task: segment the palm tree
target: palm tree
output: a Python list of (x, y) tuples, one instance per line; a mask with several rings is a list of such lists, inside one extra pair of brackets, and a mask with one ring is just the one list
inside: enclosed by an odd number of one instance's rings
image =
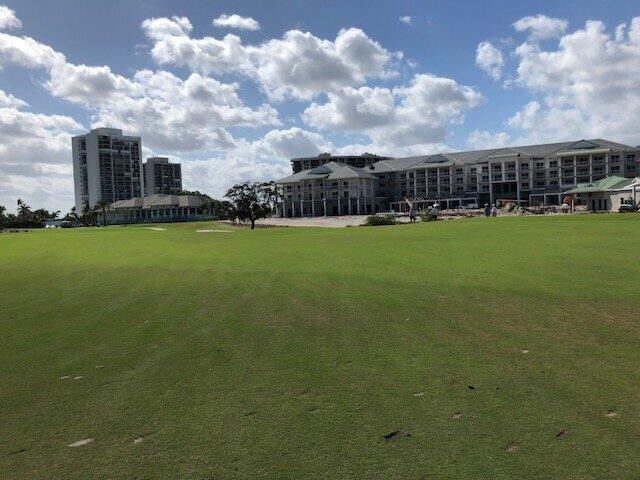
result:
[(101, 200), (95, 204), (94, 208), (96, 211), (100, 211), (102, 214), (102, 220), (103, 226), (106, 226), (106, 212), (110, 207), (110, 203), (104, 200)]

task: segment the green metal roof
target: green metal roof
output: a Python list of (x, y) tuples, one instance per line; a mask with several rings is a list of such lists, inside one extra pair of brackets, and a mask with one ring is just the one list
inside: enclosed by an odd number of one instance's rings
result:
[(566, 193), (571, 194), (598, 192), (623, 189), (633, 183), (634, 179), (632, 178), (627, 178), (616, 176), (609, 176), (597, 181), (578, 184), (576, 187), (566, 192)]

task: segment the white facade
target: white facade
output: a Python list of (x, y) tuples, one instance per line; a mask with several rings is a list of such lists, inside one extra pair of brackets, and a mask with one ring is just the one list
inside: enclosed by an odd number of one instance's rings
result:
[(141, 196), (144, 192), (143, 175), (143, 168), (141, 160), (141, 137), (124, 136), (122, 130), (110, 128), (97, 128), (84, 135), (72, 137), (72, 147), (76, 211), (80, 213), (86, 203), (91, 207), (101, 201), (113, 202)]

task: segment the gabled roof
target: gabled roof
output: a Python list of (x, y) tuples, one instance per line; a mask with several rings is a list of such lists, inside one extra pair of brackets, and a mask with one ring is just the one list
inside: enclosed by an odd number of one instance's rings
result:
[[(446, 158), (454, 164), (474, 164), (487, 161), (492, 157), (512, 154), (526, 157), (541, 158), (564, 152), (599, 149), (608, 149), (614, 152), (628, 151), (639, 152), (640, 148), (600, 139), (593, 139), (543, 144), (529, 145), (480, 150), (456, 152), (448, 152), (431, 155), (416, 156), (381, 160), (373, 164), (372, 173), (380, 173), (406, 170), (420, 167), (426, 163), (430, 163), (430, 159)], [(447, 166), (443, 161), (442, 166)]]
[(119, 209), (136, 208), (177, 207), (199, 207), (203, 205), (203, 197), (196, 195), (172, 195), (154, 194), (146, 197), (137, 197), (125, 200), (116, 201), (110, 205), (110, 208), (115, 210)]
[(276, 181), (277, 184), (290, 183), (297, 183), (303, 180), (322, 179), (332, 180), (343, 179), (358, 178), (375, 179), (376, 177), (361, 168), (355, 167), (341, 163), (335, 162), (330, 162), (313, 169), (302, 171)]
[(573, 194), (599, 192), (608, 191), (624, 190), (632, 184), (633, 184), (636, 179), (627, 178), (616, 176), (609, 176), (597, 181), (589, 182), (579, 184), (574, 188), (565, 193)]

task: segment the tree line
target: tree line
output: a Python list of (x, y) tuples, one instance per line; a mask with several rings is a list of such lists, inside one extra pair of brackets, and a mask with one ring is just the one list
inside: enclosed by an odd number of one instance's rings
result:
[[(226, 192), (225, 197), (229, 200), (219, 200), (198, 191), (182, 191), (179, 195), (196, 195), (203, 199), (202, 211), (217, 220), (236, 220), (250, 223), (253, 230), (256, 220), (269, 216), (274, 210), (279, 194), (277, 187), (273, 182), (244, 182), (233, 186)], [(60, 218), (60, 211), (49, 211), (45, 209), (34, 210), (21, 199), (17, 199), (17, 213), (7, 213), (6, 206), (0, 205), (0, 231), (7, 229), (44, 228), (46, 220), (65, 220), (72, 226), (94, 226), (100, 224), (107, 225), (107, 213), (110, 207), (109, 202), (101, 201), (92, 207), (86, 204), (79, 213), (74, 205), (64, 217)]]

